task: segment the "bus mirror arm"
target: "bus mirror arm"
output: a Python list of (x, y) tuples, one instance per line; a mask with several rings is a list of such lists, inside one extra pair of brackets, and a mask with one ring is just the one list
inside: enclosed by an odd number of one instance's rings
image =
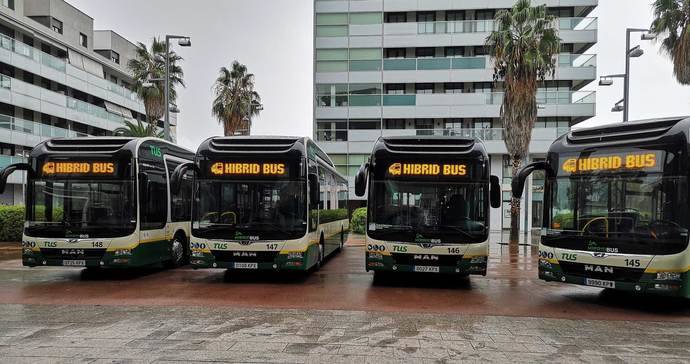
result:
[(355, 177), (355, 195), (359, 197), (363, 197), (366, 191), (366, 187), (367, 177), (369, 167), (369, 163), (363, 163), (360, 167)]
[(186, 173), (191, 170), (195, 173), (199, 172), (198, 168), (195, 163), (191, 162), (187, 162), (177, 166), (173, 172), (171, 178), (171, 194), (178, 194), (180, 190), (183, 178)]
[(3, 169), (0, 173), (0, 193), (4, 193), (6, 186), (8, 177), (15, 171), (20, 170), (26, 171), (30, 175), (34, 175), (33, 170), (30, 165), (31, 164), (25, 163), (18, 163), (9, 165)]
[(553, 171), (548, 163), (544, 161), (539, 161), (527, 165), (520, 170), (516, 178), (513, 179), (511, 183), (512, 193), (513, 197), (519, 200), (522, 196), (526, 180), (533, 171), (538, 170), (544, 170), (548, 176), (553, 175)]
[(501, 203), (502, 195), (501, 187), (498, 176), (492, 175), (490, 177), (490, 204), (492, 208), (497, 208), (501, 207)]

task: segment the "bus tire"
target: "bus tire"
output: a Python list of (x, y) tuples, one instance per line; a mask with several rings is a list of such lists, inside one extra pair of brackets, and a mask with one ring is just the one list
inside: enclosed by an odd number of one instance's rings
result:
[(187, 257), (185, 245), (186, 240), (184, 234), (180, 233), (176, 233), (172, 240), (170, 242), (170, 247), (171, 257), (166, 266), (169, 268), (176, 268), (182, 266), (186, 264)]
[(323, 265), (323, 264), (325, 257), (325, 251), (323, 235), (322, 234), (318, 245), (318, 254), (317, 261), (315, 266), (315, 270), (318, 271)]
[(344, 246), (344, 228), (341, 227), (340, 240), (340, 244), (338, 250), (341, 251), (343, 250)]

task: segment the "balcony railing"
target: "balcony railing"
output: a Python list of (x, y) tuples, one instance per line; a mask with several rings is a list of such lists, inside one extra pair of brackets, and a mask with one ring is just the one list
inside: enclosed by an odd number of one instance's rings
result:
[[(7, 35), (0, 34), (0, 47), (1, 47), (14, 53), (31, 59), (40, 64), (46, 66), (63, 73), (66, 73), (66, 67), (67, 61), (64, 59), (56, 57), (17, 40), (6, 36)], [(137, 94), (126, 88), (106, 80), (106, 88), (96, 84), (90, 83), (94, 86), (115, 94), (124, 97), (133, 101), (138, 101), (139, 99)]]
[(108, 112), (107, 109), (98, 106), (79, 100), (67, 96), (66, 107), (74, 110), (104, 119), (123, 124), (126, 119), (124, 117)]
[[(477, 20), (451, 21), (417, 22), (417, 34), (436, 34), (459, 33), (473, 33), (490, 32), (497, 30), (496, 21), (492, 19), (490, 20)], [(589, 17), (565, 17), (556, 19), (558, 30), (594, 30), (598, 28), (597, 18)]]
[(4, 168), (10, 165), (10, 164), (19, 163), (23, 163), (27, 162), (27, 158), (19, 156), (0, 155), (0, 168)]
[(0, 114), (0, 129), (4, 129), (37, 136), (49, 138), (56, 137), (88, 137), (88, 134), (82, 133), (67, 129), (44, 124), (38, 122), (21, 119), (14, 117)]
[[(319, 107), (369, 107), (392, 106), (420, 106), (419, 99), (424, 98), (423, 106), (451, 106), (474, 105), (498, 105), (502, 103), (504, 92), (471, 93), (443, 94), (399, 94), (341, 95), (318, 95), (316, 100)], [(537, 103), (541, 105), (593, 104), (596, 100), (596, 93), (592, 91), (538, 91), (537, 96)]]
[[(445, 129), (372, 129), (368, 130), (346, 129), (325, 129), (317, 130), (317, 141), (335, 142), (354, 141), (373, 141), (379, 136), (458, 136), (468, 138), (476, 138), (483, 141), (500, 141), (504, 140), (505, 129), (501, 128), (449, 128)], [(570, 127), (551, 127), (543, 128), (537, 127), (533, 129), (533, 136), (532, 140), (553, 141), (558, 137), (570, 131)], [(355, 140), (351, 137), (357, 133)]]

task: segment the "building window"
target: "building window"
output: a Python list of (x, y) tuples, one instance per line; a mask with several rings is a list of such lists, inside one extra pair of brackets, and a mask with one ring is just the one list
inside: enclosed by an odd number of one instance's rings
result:
[(503, 155), (503, 167), (502, 176), (503, 174), (502, 183), (505, 184), (510, 184), (512, 181), (512, 160), (510, 156), (508, 155)]
[(51, 18), (51, 29), (56, 32), (60, 34), (63, 34), (63, 24), (60, 20), (53, 18)]
[(402, 59), (406, 57), (406, 49), (404, 48), (389, 48), (385, 50), (385, 58), (390, 59)]
[(399, 12), (395, 13), (387, 13), (386, 16), (386, 23), (402, 23), (407, 22), (407, 14), (404, 12)]
[(436, 13), (434, 12), (418, 12), (417, 15), (417, 22), (434, 22), (436, 19)]
[(13, 10), (15, 9), (14, 2), (14, 0), (2, 0), (2, 5)]
[(120, 64), (120, 57), (119, 53), (115, 52), (116, 51), (111, 51), (111, 58), (110, 56), (111, 61), (117, 64)]
[(491, 119), (475, 119), (473, 122), (473, 128), (478, 129), (487, 129), (492, 128), (492, 123)]
[(422, 84), (416, 84), (415, 86), (415, 90), (417, 94), (433, 94), (434, 86), (434, 84), (428, 83), (424, 83)]
[(85, 34), (81, 33), (79, 35), (79, 40), (81, 45), (84, 47), (88, 48), (88, 38)]
[(454, 93), (463, 93), (464, 89), (464, 84), (455, 82), (453, 83), (444, 83), (445, 93), (449, 94)]
[(448, 57), (463, 57), (465, 54), (465, 48), (460, 46), (458, 47), (446, 47), (445, 50), (445, 56)]
[(391, 95), (400, 95), (405, 94), (405, 84), (386, 84), (385, 87), (385, 93)]
[(415, 121), (415, 129), (433, 129), (434, 127), (433, 123), (433, 119), (418, 119), (416, 120)]
[(405, 120), (403, 119), (386, 119), (388, 120), (384, 120), (384, 125), (385, 129), (405, 129)]
[(452, 119), (448, 120), (444, 120), (444, 129), (462, 129), (463, 127), (463, 123), (462, 119)]
[(381, 129), (381, 120), (350, 120), (348, 130), (377, 130)]
[(446, 14), (446, 20), (449, 21), (460, 21), (465, 20), (465, 11), (461, 10), (456, 10), (454, 11), (448, 11)]
[(435, 48), (431, 47), (426, 47), (422, 48), (416, 48), (415, 53), (416, 57), (419, 58), (430, 58), (434, 57), (435, 53)]

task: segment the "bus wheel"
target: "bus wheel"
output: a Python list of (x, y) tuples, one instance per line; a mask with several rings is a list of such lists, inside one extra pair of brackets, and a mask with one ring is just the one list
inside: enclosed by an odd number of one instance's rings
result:
[(170, 244), (171, 257), (168, 265), (171, 268), (175, 268), (184, 265), (185, 261), (185, 254), (184, 239), (178, 234), (174, 236), (174, 237)]
[(323, 265), (324, 257), (324, 245), (321, 241), (318, 246), (318, 256), (316, 266), (315, 265), (315, 270), (319, 270)]

